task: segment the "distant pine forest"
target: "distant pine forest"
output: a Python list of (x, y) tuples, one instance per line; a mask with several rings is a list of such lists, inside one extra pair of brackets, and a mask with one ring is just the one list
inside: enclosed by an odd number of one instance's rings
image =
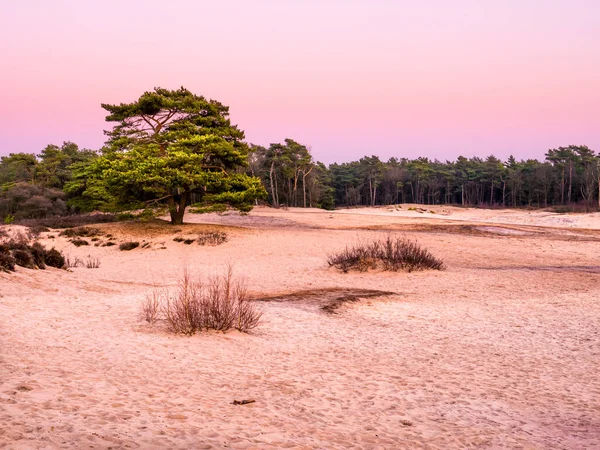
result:
[[(257, 202), (277, 207), (315, 207), (327, 209), (409, 203), (429, 205), (457, 205), (477, 207), (557, 207), (556, 211), (597, 211), (600, 201), (600, 157), (586, 146), (568, 146), (548, 150), (544, 162), (533, 159), (521, 160), (511, 157), (505, 162), (493, 156), (485, 158), (459, 158), (454, 161), (396, 158), (382, 161), (376, 156), (366, 156), (356, 161), (328, 165), (314, 161), (307, 147), (287, 138), (283, 144), (272, 144), (268, 147), (250, 146), (245, 167), (238, 169), (260, 180), (268, 196)], [(81, 149), (74, 143), (66, 142), (61, 146), (49, 145), (38, 154), (17, 153), (2, 157), (0, 163), (0, 217), (6, 224), (16, 220), (66, 215), (98, 209), (117, 210), (118, 205), (92, 203), (81, 198), (81, 175), (85, 167), (101, 155), (101, 151)], [(148, 205), (147, 200), (141, 192), (138, 204), (133, 198), (127, 207)], [(210, 206), (204, 205), (204, 210), (212, 210)], [(188, 203), (194, 204), (193, 194)]]

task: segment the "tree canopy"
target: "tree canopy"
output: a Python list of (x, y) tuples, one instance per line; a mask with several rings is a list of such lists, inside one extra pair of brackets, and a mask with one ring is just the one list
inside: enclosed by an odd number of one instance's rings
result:
[(78, 180), (69, 187), (75, 191), (80, 188), (82, 197), (92, 201), (126, 205), (131, 205), (142, 200), (146, 202), (167, 202), (172, 224), (182, 224), (186, 207), (191, 203), (210, 204), (225, 204), (243, 211), (250, 210), (257, 199), (267, 195), (259, 179), (245, 173), (243, 169), (247, 164), (249, 148), (244, 141), (244, 132), (230, 122), (228, 108), (220, 103), (194, 94), (182, 87), (178, 90), (155, 89), (145, 93), (133, 103), (115, 105), (101, 104), (108, 113), (107, 122), (117, 122), (112, 130), (106, 131), (108, 140), (100, 158), (78, 172)]

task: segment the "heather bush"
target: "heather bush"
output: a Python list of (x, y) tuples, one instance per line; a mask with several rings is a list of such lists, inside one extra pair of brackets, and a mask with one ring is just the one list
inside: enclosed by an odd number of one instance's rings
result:
[(10, 252), (4, 245), (0, 244), (0, 271), (5, 272), (10, 272), (15, 270), (16, 261), (14, 257)]
[(0, 242), (0, 271), (10, 272), (15, 270), (15, 266), (19, 266), (32, 269), (44, 269), (48, 266), (59, 268), (63, 268), (65, 264), (63, 254), (54, 248), (47, 250), (43, 245), (38, 242), (31, 243), (22, 235), (12, 239)]
[(128, 251), (132, 250), (136, 248), (140, 245), (139, 242), (134, 242), (128, 241), (130, 242), (124, 242), (119, 245), (119, 249), (122, 251)]
[(65, 258), (63, 254), (59, 251), (54, 248), (50, 248), (52, 249), (46, 251), (44, 260), (46, 265), (52, 267), (57, 268), (61, 268), (65, 267)]
[(216, 246), (225, 243), (228, 239), (227, 233), (219, 231), (214, 231), (210, 232), (205, 232), (198, 235), (197, 241), (199, 245)]
[(102, 231), (100, 229), (91, 227), (76, 227), (74, 228), (70, 228), (66, 229), (59, 233), (60, 236), (73, 237), (94, 237), (102, 235)]
[(346, 248), (338, 253), (329, 255), (327, 259), (328, 264), (341, 270), (346, 273), (350, 270), (366, 271), (380, 267), (384, 270), (393, 271), (405, 270), (410, 272), (414, 270), (444, 270), (444, 265), (442, 261), (435, 257), (427, 250), (423, 248), (415, 241), (403, 238), (389, 236), (385, 238), (361, 243)]

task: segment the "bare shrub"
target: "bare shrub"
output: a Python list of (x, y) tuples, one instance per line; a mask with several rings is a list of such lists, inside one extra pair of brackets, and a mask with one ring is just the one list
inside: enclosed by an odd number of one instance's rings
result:
[(246, 285), (234, 277), (233, 271), (230, 266), (224, 275), (217, 275), (204, 281), (191, 275), (189, 271), (185, 269), (176, 291), (172, 296), (167, 290), (157, 289), (145, 296), (140, 308), (140, 316), (150, 323), (163, 320), (168, 330), (174, 333), (190, 335), (206, 330), (212, 330), (225, 331), (233, 329), (243, 332), (247, 332), (259, 325), (262, 314), (255, 304), (248, 297)]
[(88, 255), (88, 256), (85, 262), (85, 267), (89, 269), (92, 269), (99, 268), (101, 263), (100, 259), (96, 257), (92, 257)]
[(65, 267), (70, 268), (74, 268), (79, 267), (84, 265), (83, 261), (79, 258), (77, 257), (73, 257), (75, 258), (71, 259), (71, 256), (67, 254), (64, 259), (65, 259)]
[(146, 295), (140, 307), (140, 314), (141, 318), (151, 324), (153, 324), (159, 320), (159, 319), (163, 298), (168, 298), (168, 291), (156, 290)]
[(200, 234), (197, 239), (198, 244), (201, 245), (216, 246), (225, 243), (228, 239), (227, 233), (219, 231), (213, 231), (211, 232), (205, 232)]
[(132, 250), (136, 248), (140, 245), (139, 242), (134, 242), (128, 241), (130, 242), (124, 242), (119, 245), (119, 249), (122, 251), (128, 251)]
[(393, 271), (406, 270), (410, 272), (414, 270), (444, 270), (443, 262), (434, 256), (427, 250), (423, 248), (415, 241), (403, 238), (389, 236), (386, 238), (358, 244), (351, 247), (347, 247), (339, 253), (328, 255), (327, 260), (328, 264), (341, 270), (346, 273), (350, 270), (366, 271), (370, 269), (374, 269), (381, 265), (384, 270)]

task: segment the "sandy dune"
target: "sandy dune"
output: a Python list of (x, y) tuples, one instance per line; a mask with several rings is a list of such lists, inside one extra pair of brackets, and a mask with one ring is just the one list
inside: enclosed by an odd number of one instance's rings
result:
[[(10, 449), (101, 448), (362, 449), (463, 448), (600, 449), (600, 215), (561, 215), (538, 211), (498, 211), (433, 207), (420, 212), (403, 207), (335, 211), (258, 208), (247, 216), (190, 215), (178, 235), (191, 235), (209, 227), (227, 230), (231, 240), (216, 248), (173, 242), (172, 228), (107, 223), (98, 227), (120, 240), (150, 241), (150, 248), (122, 252), (116, 247), (75, 247), (62, 237), (42, 240), (84, 260), (89, 255), (101, 258), (101, 268), (35, 271), (19, 268), (17, 273), (0, 275), (0, 447)], [(253, 333), (206, 333), (189, 338), (170, 335), (139, 321), (138, 308), (143, 295), (157, 285), (174, 286), (183, 266), (210, 276), (231, 261), (246, 280), (255, 298), (278, 297), (260, 303), (265, 320)], [(375, 272), (342, 274), (326, 266), (325, 255), (357, 240), (392, 233), (413, 237), (446, 262), (447, 271), (402, 273)], [(336, 292), (387, 291), (395, 295), (368, 298), (342, 306), (336, 314), (325, 314), (319, 307)], [(252, 399), (256, 402), (238, 407), (233, 400)]]

